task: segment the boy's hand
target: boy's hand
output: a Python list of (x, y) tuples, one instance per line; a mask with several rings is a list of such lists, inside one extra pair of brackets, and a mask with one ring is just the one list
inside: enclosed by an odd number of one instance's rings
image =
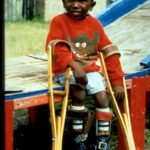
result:
[(80, 88), (85, 89), (88, 82), (87, 77), (85, 72), (79, 63), (78, 63), (74, 61), (72, 61), (69, 65), (72, 69), (73, 73), (77, 83)]
[(115, 96), (117, 100), (122, 100), (124, 97), (124, 89), (122, 85), (116, 85), (118, 86), (114, 86), (112, 87), (114, 92), (115, 92)]

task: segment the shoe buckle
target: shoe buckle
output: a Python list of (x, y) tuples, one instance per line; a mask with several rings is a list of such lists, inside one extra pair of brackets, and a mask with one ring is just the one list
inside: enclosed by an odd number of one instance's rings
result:
[(107, 147), (107, 143), (105, 142), (99, 142), (98, 149), (100, 149), (105, 150)]

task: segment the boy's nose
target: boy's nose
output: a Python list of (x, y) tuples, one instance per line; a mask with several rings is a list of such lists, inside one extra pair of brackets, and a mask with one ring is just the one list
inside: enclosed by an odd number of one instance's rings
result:
[(72, 3), (72, 6), (77, 7), (79, 6), (79, 3), (76, 1)]

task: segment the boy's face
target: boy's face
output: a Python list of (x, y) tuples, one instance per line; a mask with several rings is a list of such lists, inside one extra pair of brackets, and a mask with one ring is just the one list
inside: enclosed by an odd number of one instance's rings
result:
[(86, 18), (87, 14), (87, 13), (91, 8), (92, 10), (92, 8), (95, 4), (95, 2), (93, 6), (92, 0), (63, 0), (63, 3), (68, 15), (72, 18), (78, 20), (80, 20)]

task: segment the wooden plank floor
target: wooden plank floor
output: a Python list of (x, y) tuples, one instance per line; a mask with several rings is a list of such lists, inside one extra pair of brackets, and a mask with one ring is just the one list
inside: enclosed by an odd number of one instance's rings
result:
[[(7, 60), (5, 64), (5, 91), (15, 91), (22, 90), (22, 92), (29, 92), (41, 90), (48, 89), (48, 80), (47, 75), (48, 77), (47, 68), (47, 61), (33, 58), (28, 56), (25, 56), (17, 58)], [(54, 84), (55, 87), (61, 85)], [(39, 58), (41, 57), (36, 56)]]
[(143, 69), (139, 64), (142, 58), (146, 57), (147, 54), (150, 54), (150, 0), (149, 0), (139, 9), (136, 10), (132, 12), (126, 16), (116, 21), (110, 25), (105, 28), (106, 32), (110, 38), (112, 42), (118, 46), (122, 56), (121, 60), (123, 68), (126, 73), (133, 73), (137, 71), (139, 71)]

